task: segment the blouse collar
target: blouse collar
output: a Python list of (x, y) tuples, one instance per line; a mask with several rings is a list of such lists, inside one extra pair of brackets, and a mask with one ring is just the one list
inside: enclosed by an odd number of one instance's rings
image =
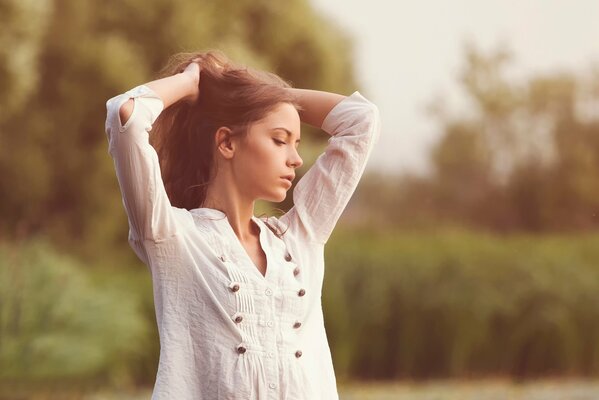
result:
[[(199, 207), (201, 208), (196, 208), (189, 211), (193, 214), (200, 216), (204, 216), (218, 218), (226, 218), (226, 214), (223, 211), (216, 209), (204, 207)], [(252, 220), (256, 221), (259, 219), (253, 215), (251, 217)]]
[(202, 216), (215, 217), (219, 218), (226, 217), (226, 215), (223, 211), (211, 208), (201, 207), (202, 208), (197, 208), (190, 210), (190, 212), (196, 215)]

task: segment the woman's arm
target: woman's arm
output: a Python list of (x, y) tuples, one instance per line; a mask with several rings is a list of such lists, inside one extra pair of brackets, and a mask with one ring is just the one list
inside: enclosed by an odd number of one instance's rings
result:
[[(144, 84), (155, 92), (162, 100), (164, 105), (164, 109), (179, 101), (192, 101), (197, 98), (199, 91), (199, 83), (200, 69), (198, 64), (194, 62), (189, 65), (183, 72), (167, 77), (159, 79)], [(133, 110), (134, 103), (133, 99), (130, 99), (122, 105), (119, 111), (119, 115), (122, 123), (125, 124), (129, 118)]]
[(372, 149), (378, 139), (380, 130), (380, 118), (378, 108), (357, 91), (347, 97), (330, 93), (298, 89), (294, 89), (300, 100), (300, 105), (306, 110), (299, 116), (302, 121), (320, 128), (330, 135), (326, 149), (298, 182), (293, 192), (294, 207), (281, 217), (284, 226), (288, 226), (300, 236), (314, 243), (324, 244), (328, 239), (336, 223), (356, 188)]
[(130, 227), (129, 241), (140, 258), (147, 263), (144, 247), (144, 240), (160, 241), (174, 235), (177, 229), (172, 208), (162, 181), (158, 157), (156, 151), (149, 143), (149, 135), (152, 125), (165, 107), (182, 100), (187, 101), (195, 100), (199, 92), (199, 65), (192, 63), (183, 72), (138, 86), (107, 101), (106, 133), (109, 143), (109, 153), (112, 157)]
[(331, 110), (347, 96), (321, 91), (305, 89), (289, 88), (288, 90), (292, 92), (295, 95), (303, 109), (304, 110), (299, 112), (301, 121), (310, 125), (321, 128), (324, 120)]

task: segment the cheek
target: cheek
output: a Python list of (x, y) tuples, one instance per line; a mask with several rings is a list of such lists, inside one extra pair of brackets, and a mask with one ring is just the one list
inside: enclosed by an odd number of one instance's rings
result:
[(276, 166), (280, 157), (278, 153), (276, 148), (270, 147), (266, 144), (262, 144), (262, 145), (254, 147), (252, 153), (247, 155), (252, 159), (247, 162), (251, 162), (255, 168), (261, 169), (264, 173), (264, 167), (268, 166), (271, 167)]
[(257, 146), (246, 149), (240, 156), (237, 164), (237, 168), (239, 175), (245, 177), (246, 179), (253, 180), (264, 176), (271, 170), (274, 163), (272, 151), (258, 146)]

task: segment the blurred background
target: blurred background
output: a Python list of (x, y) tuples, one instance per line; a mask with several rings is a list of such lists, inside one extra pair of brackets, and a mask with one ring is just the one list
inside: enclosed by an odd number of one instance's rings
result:
[[(63, 0), (0, 0), (0, 399), (149, 399), (158, 363), (159, 348), (150, 274), (128, 246), (126, 219), (104, 129), (107, 99), (154, 78), (173, 52), (219, 49), (236, 61), (277, 73), (295, 86), (348, 94), (357, 90), (380, 107), (382, 136), (357, 190), (327, 246), (323, 297), (326, 326), (342, 399), (599, 399), (599, 128), (599, 2), (593, 0), (441, 1), (241, 0), (112, 0), (79, 2)], [(325, 147), (327, 134), (302, 126), (303, 174)], [(291, 194), (283, 204), (259, 204), (257, 213), (291, 208)]]

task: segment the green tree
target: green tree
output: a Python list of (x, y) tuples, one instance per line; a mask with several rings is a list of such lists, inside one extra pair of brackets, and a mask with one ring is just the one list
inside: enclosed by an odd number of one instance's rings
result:
[[(404, 178), (395, 184), (398, 189), (382, 191), (369, 187), (369, 193), (393, 193), (393, 200), (386, 200), (387, 207), (371, 207), (383, 201), (375, 198), (367, 202), (369, 208), (377, 208), (381, 213), (378, 219), (405, 226), (413, 226), (424, 220), (428, 226), (446, 223), (500, 231), (561, 231), (599, 229), (599, 116), (596, 110), (599, 103), (599, 68), (587, 73), (549, 72), (522, 79), (511, 74), (510, 68), (513, 58), (507, 50), (499, 49), (489, 54), (483, 54), (472, 46), (466, 46), (464, 63), (460, 77), (460, 83), (469, 105), (466, 112), (450, 114), (441, 107), (435, 108), (442, 135), (432, 152), (432, 172), (429, 176)], [(369, 195), (358, 192), (363, 199)]]
[[(31, 1), (1, 0), (0, 7), (3, 26), (0, 38), (5, 45), (0, 53), (0, 79), (3, 102), (0, 113), (0, 167), (3, 172), (0, 178), (0, 191), (4, 196), (0, 205), (1, 235), (14, 239), (46, 234), (54, 243), (92, 259), (103, 249), (131, 254), (126, 245), (126, 222), (104, 132), (105, 103), (107, 99), (136, 85), (152, 79), (164, 65), (168, 57), (175, 52), (219, 48), (236, 61), (276, 72), (295, 86), (349, 93), (356, 89), (353, 75), (351, 44), (346, 36), (313, 11), (307, 0), (296, 0), (283, 3), (272, 1), (203, 1), (179, 0), (76, 2), (64, 0)], [(302, 154), (308, 165), (315, 159), (326, 140), (326, 135), (316, 135), (313, 129), (304, 135)], [(289, 208), (291, 198), (278, 207)]]

